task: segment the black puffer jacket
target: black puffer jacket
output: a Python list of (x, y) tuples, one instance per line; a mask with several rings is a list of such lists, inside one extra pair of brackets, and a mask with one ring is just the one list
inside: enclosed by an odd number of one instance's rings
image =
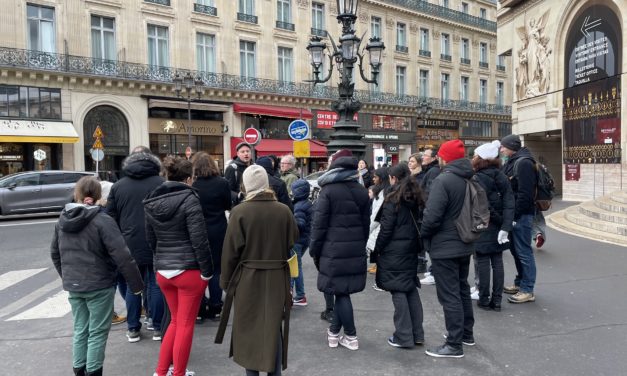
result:
[(160, 161), (156, 156), (146, 153), (134, 153), (127, 157), (122, 165), (125, 177), (118, 181), (111, 187), (107, 202), (106, 212), (115, 219), (134, 258), (138, 265), (152, 265), (153, 259), (152, 251), (146, 239), (145, 224), (145, 218), (142, 200), (165, 180), (159, 176), (161, 166)]
[(238, 196), (241, 190), (241, 186), (243, 173), (248, 166), (248, 164), (246, 164), (237, 157), (229, 163), (226, 167), (224, 177), (228, 181), (231, 192), (232, 198), (233, 203), (238, 203)]
[(476, 252), (486, 254), (499, 252), (509, 248), (508, 242), (502, 245), (497, 243), (498, 232), (501, 230), (508, 232), (512, 230), (512, 224), (514, 213), (514, 198), (509, 181), (497, 166), (490, 166), (476, 172), (476, 176), (486, 193), (490, 206), (490, 220), (488, 230), (482, 233), (480, 238), (474, 244), (474, 248)]
[(422, 176), (418, 178), (420, 181), (420, 187), (423, 193), (423, 196), (425, 200), (427, 199), (433, 182), (441, 172), (439, 165), (437, 160), (428, 165), (424, 166), (424, 168), (419, 175), (422, 174)]
[(351, 294), (364, 290), (366, 281), (366, 243), (369, 233), (368, 192), (358, 181), (357, 159), (350, 157), (342, 157), (333, 162), (331, 169), (318, 179), (321, 190), (314, 206), (310, 247), (310, 253), (314, 260), (319, 266), (319, 272), (317, 284), (319, 291), (330, 294)]
[(288, 193), (288, 189), (285, 182), (279, 178), (274, 175), (274, 170), (271, 165), (260, 164), (266, 171), (270, 188), (274, 191), (278, 202), (285, 204), (293, 212), (294, 210), (292, 202)]
[[(535, 214), (535, 198), (537, 179), (535, 167), (535, 161), (529, 150), (525, 146), (509, 158), (507, 162), (503, 167), (504, 174), (509, 178), (515, 198), (515, 209), (514, 222), (523, 215)], [(514, 165), (517, 164), (516, 172), (517, 176), (514, 176)]]
[(194, 189), (182, 183), (167, 181), (154, 190), (144, 201), (146, 216), (146, 226), (148, 240), (154, 250), (154, 262), (155, 270), (200, 269), (202, 276), (207, 277), (213, 275), (214, 269), (208, 241), (206, 227), (200, 202)]
[(117, 271), (121, 272), (132, 292), (137, 293), (143, 291), (143, 283), (136, 262), (131, 256), (124, 239), (113, 219), (100, 211), (100, 207), (72, 203), (66, 205), (55, 227), (50, 251), (53, 263), (62, 280), (64, 290), (72, 292), (88, 292), (117, 286)]
[(378, 286), (388, 291), (398, 291), (407, 292), (421, 285), (416, 273), (420, 246), (420, 239), (416, 225), (420, 222), (419, 208), (404, 201), (397, 208), (395, 204), (386, 200), (381, 210), (380, 229), (375, 248), (377, 255), (377, 261), (376, 282)]
[(313, 210), (312, 207), (312, 203), (309, 201), (310, 187), (309, 183), (303, 179), (299, 179), (292, 184), (292, 192), (294, 196), (294, 215), (299, 231), (299, 237), (296, 243), (303, 248), (300, 249), (305, 249), (309, 246), (311, 229), (311, 223)]
[(422, 237), (429, 240), (424, 243), (432, 259), (443, 259), (472, 255), (473, 243), (467, 244), (460, 239), (455, 222), (462, 208), (465, 196), (466, 184), (465, 180), (470, 178), (474, 175), (469, 159), (458, 159), (444, 166), (437, 178), (433, 181), (423, 215), (421, 230)]

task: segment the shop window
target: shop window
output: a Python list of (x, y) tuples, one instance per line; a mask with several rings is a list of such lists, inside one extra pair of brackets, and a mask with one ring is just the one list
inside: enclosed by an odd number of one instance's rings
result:
[(61, 94), (59, 89), (39, 88), (35, 87), (15, 86), (0, 85), (0, 117), (13, 117), (43, 119), (61, 119)]
[(402, 117), (383, 115), (372, 115), (372, 130), (385, 130), (404, 131), (406, 132), (411, 130), (410, 119), (406, 117)]
[(467, 126), (462, 128), (462, 136), (469, 137), (492, 137), (492, 123), (489, 121), (479, 121), (471, 120), (467, 122)]
[(512, 134), (512, 125), (511, 123), (499, 122), (498, 127), (498, 137), (501, 138), (509, 135)]

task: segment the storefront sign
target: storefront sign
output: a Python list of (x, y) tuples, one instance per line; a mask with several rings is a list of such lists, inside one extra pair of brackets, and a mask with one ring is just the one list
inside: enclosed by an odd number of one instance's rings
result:
[(580, 164), (565, 164), (565, 180), (568, 181), (579, 181), (580, 177)]
[(459, 120), (435, 119), (428, 119), (424, 121), (419, 119), (417, 127), (418, 129), (422, 128), (435, 129), (459, 130)]
[(0, 155), (0, 161), (22, 161), (23, 159), (22, 155)]
[(34, 159), (38, 161), (41, 161), (47, 158), (46, 152), (40, 149), (36, 149), (38, 150), (34, 151)]
[(411, 130), (410, 122), (410, 118), (406, 117), (393, 116), (385, 115), (372, 115), (372, 130), (387, 130), (404, 131), (406, 132)]
[(398, 144), (387, 144), (386, 147), (386, 152), (390, 154), (398, 154), (400, 148)]
[(399, 136), (395, 134), (364, 134), (364, 139), (369, 140), (398, 140)]
[[(322, 129), (331, 129), (335, 124), (339, 118), (337, 113), (332, 111), (328, 111), (316, 110), (316, 127)], [(353, 118), (354, 122), (358, 120), (358, 114), (355, 114)]]
[(479, 146), (483, 144), (488, 143), (491, 141), (489, 140), (479, 140), (467, 139), (463, 139), (464, 146), (473, 147)]
[(427, 145), (435, 146), (440, 145), (444, 142), (459, 138), (459, 133), (457, 129), (453, 130), (443, 129), (429, 129), (419, 128), (417, 131), (417, 140), (419, 146), (429, 146)]
[[(149, 133), (156, 134), (167, 134), (188, 135), (188, 120), (172, 119), (167, 119), (149, 118)], [(193, 120), (191, 122), (191, 134), (197, 136), (207, 135), (212, 136), (222, 136), (222, 123), (215, 121)]]

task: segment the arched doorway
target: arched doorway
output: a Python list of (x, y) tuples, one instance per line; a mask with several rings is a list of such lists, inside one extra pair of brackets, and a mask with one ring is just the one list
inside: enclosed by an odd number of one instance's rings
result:
[(128, 121), (122, 112), (113, 106), (104, 105), (95, 107), (88, 112), (83, 122), (84, 140), (85, 169), (88, 171), (95, 171), (96, 167), (96, 163), (92, 158), (90, 152), (94, 140), (92, 136), (99, 125), (104, 135), (102, 139), (105, 155), (104, 160), (99, 163), (99, 170), (102, 171), (101, 178), (109, 180), (116, 180), (120, 175), (123, 160), (129, 153), (129, 136)]

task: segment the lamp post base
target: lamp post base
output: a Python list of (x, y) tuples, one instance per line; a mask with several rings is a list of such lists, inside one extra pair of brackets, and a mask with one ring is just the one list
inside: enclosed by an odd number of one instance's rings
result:
[(347, 99), (341, 99), (332, 104), (332, 108), (338, 115), (338, 120), (333, 127), (335, 132), (330, 135), (331, 140), (327, 146), (329, 153), (334, 153), (341, 149), (346, 149), (351, 151), (356, 158), (361, 158), (365, 155), (366, 145), (362, 140), (363, 136), (359, 133), (360, 125), (353, 119), (355, 115), (361, 107), (361, 103), (351, 98)]

